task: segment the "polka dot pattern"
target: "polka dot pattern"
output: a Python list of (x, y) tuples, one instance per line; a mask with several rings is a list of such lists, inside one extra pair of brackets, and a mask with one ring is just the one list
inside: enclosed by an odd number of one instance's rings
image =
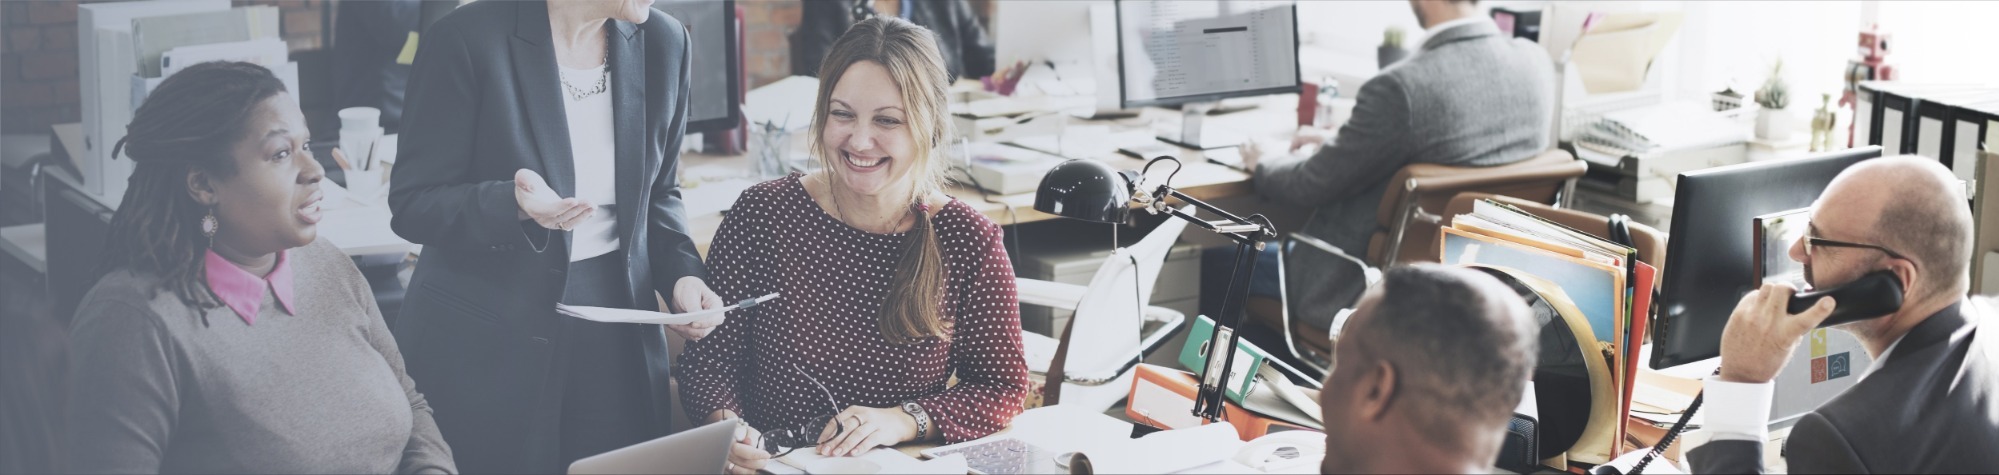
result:
[[(683, 405), (692, 419), (702, 420), (715, 410), (731, 409), (760, 429), (791, 427), (850, 406), (893, 407), (912, 400), (923, 406), (949, 443), (979, 438), (1002, 429), (1020, 411), (1028, 381), (1022, 350), (1015, 276), (1002, 243), (1002, 228), (955, 198), (933, 217), (945, 272), (942, 318), (947, 322), (949, 336), (897, 346), (883, 337), (877, 320), (906, 235), (870, 233), (853, 228), (825, 213), (805, 191), (797, 174), (751, 187), (739, 197), (713, 242), (708, 262), (713, 289), (729, 302), (780, 291), (784, 296), (770, 304), (733, 314), (710, 335), (689, 347), (676, 369)], [(800, 369), (828, 387), (835, 401), (831, 405)]]

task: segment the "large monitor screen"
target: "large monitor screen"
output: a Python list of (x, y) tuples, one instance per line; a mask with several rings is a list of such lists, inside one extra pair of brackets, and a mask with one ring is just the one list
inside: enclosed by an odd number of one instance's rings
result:
[(654, 5), (687, 27), (692, 45), (690, 96), (688, 119), (690, 133), (727, 129), (738, 125), (740, 118), (738, 101), (741, 91), (738, 36), (733, 1), (701, 0), (660, 0)]
[(1126, 108), (1219, 100), (1223, 98), (1294, 92), (1299, 84), (1295, 4), (1290, 1), (1250, 0), (1164, 1), (1120, 0), (1117, 4), (1118, 56), (1123, 95), (1122, 105)]

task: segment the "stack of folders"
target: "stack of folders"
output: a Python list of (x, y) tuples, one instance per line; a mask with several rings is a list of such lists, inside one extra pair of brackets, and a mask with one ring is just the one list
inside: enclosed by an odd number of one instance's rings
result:
[[(1480, 200), (1471, 214), (1455, 216), (1441, 239), (1442, 259), (1447, 264), (1492, 266), (1528, 274), (1558, 286), (1588, 321), (1588, 336), (1594, 339), (1582, 346), (1600, 350), (1616, 392), (1615, 403), (1592, 407), (1585, 435), (1567, 452), (1571, 461), (1602, 464), (1623, 452), (1624, 418), (1629, 412), (1640, 347), (1644, 340), (1657, 271), (1652, 265), (1636, 260), (1636, 250), (1554, 222), (1498, 201)], [(1541, 396), (1540, 401), (1575, 399)]]

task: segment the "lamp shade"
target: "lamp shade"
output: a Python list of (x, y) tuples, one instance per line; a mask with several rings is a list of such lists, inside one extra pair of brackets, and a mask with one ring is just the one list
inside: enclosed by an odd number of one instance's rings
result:
[(1127, 217), (1131, 191), (1128, 180), (1106, 164), (1092, 160), (1072, 159), (1059, 164), (1046, 173), (1040, 183), (1036, 194), (1034, 210), (1074, 219), (1107, 223), (1123, 223)]

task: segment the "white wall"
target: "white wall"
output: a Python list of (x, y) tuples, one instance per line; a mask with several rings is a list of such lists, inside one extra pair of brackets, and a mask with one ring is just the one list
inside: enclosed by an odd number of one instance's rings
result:
[[(1558, 2), (1564, 7), (1683, 12), (1686, 21), (1654, 66), (1661, 70), (1668, 99), (1700, 99), (1731, 84), (1747, 94), (1761, 84), (1773, 59), (1783, 58), (1794, 111), (1817, 108), (1819, 93), (1833, 93), (1835, 102), (1844, 85), (1843, 73), (1847, 60), (1856, 58), (1857, 33), (1869, 23), (1876, 22), (1891, 36), (1889, 63), (1900, 69), (1901, 79), (1914, 82), (1999, 84), (1999, 11), (1999, 1), (1886, 1), (1864, 0), (1799, 2), (1793, 1), (1653, 1), (1637, 2)], [(1301, 40), (1309, 45), (1370, 55), (1388, 26), (1399, 26), (1408, 32), (1406, 44), (1413, 49), (1424, 37), (1407, 0), (1375, 0), (1371, 1), (1305, 1), (1298, 4)], [(1483, 9), (1499, 6), (1543, 6), (1550, 2), (1504, 0), (1480, 2)]]

